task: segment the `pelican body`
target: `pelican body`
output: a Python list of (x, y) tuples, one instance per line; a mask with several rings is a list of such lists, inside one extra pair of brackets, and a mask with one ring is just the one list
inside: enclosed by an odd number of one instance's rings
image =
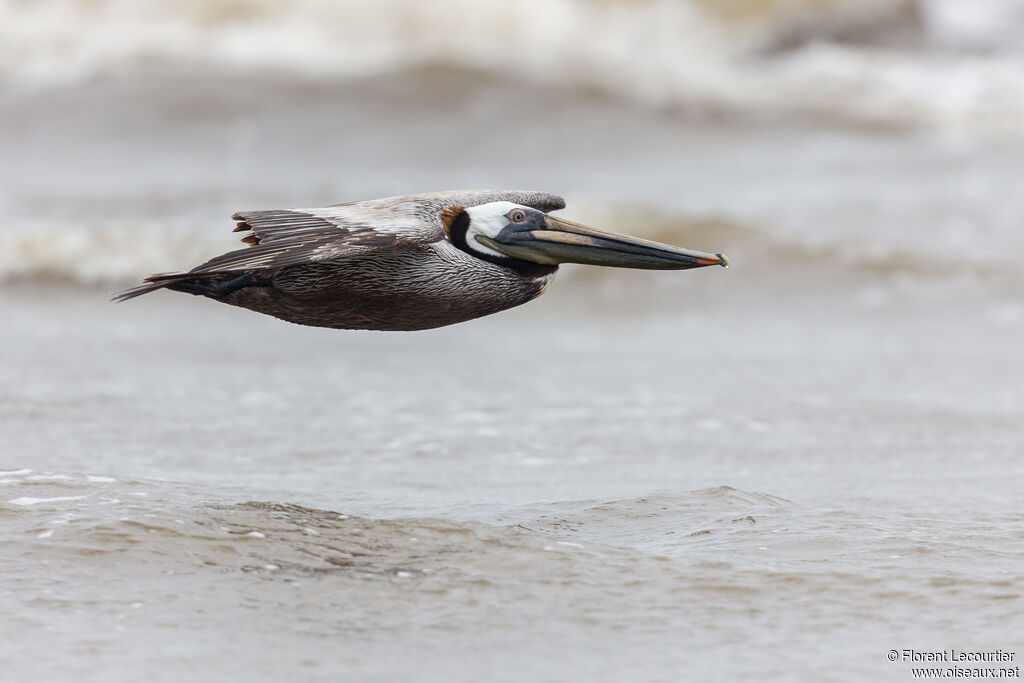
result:
[(649, 269), (682, 269), (729, 264), (723, 255), (698, 252), (594, 230), (547, 214), (566, 205), (560, 196), (541, 192), (484, 190), (440, 192), (392, 197), (318, 208), (241, 212), (233, 216), (249, 247), (218, 256), (187, 272), (150, 275), (143, 284), (113, 296), (119, 302), (162, 288), (199, 295), (303, 325), (343, 329), (422, 330), (463, 322), (526, 303), (544, 292), (562, 262)]

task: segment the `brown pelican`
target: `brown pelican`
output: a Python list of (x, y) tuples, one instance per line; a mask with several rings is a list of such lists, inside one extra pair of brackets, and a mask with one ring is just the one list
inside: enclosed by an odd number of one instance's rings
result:
[(483, 190), (439, 192), (392, 197), (319, 208), (241, 212), (234, 215), (238, 231), (251, 231), (241, 240), (251, 246), (213, 258), (188, 272), (150, 275), (143, 284), (115, 295), (113, 300), (122, 301), (162, 288), (200, 295), (299, 324), (342, 329), (421, 330), (462, 322), (526, 303), (543, 293), (562, 262), (646, 269), (685, 269), (729, 263), (723, 255), (698, 252), (596, 230), (547, 214), (566, 205), (561, 197), (543, 192)]

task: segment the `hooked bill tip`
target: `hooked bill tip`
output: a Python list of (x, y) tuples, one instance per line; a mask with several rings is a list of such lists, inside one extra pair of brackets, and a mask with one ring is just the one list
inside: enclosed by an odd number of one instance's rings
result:
[(716, 255), (720, 260), (719, 265), (726, 268), (730, 265), (729, 259), (722, 253), (717, 253)]

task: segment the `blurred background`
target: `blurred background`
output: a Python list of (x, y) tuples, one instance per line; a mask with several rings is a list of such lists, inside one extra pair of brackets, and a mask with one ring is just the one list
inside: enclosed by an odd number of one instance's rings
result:
[[(11, 680), (339, 680), (681, 680), (909, 680), (909, 664), (885, 660), (890, 648), (1024, 651), (1022, 601), (1024, 342), (1024, 2), (1017, 0), (80, 0), (0, 0), (0, 613), (0, 661)], [(412, 334), (311, 330), (183, 294), (161, 292), (115, 307), (106, 296), (149, 273), (181, 270), (239, 246), (233, 211), (312, 206), (430, 190), (495, 187), (544, 190), (565, 195), (567, 219), (730, 256), (733, 267), (676, 273), (566, 267), (544, 297), (523, 307), (445, 329)]]
[(1015, 0), (604, 0), (459, 1), (193, 0), (158, 2), (127, 0), (4, 0), (0, 5), (0, 241), (0, 276), (6, 280), (45, 277), (92, 283), (133, 280), (141, 272), (179, 268), (233, 242), (225, 232), (227, 216), (241, 208), (316, 205), (447, 187), (537, 187), (566, 194), (575, 213), (639, 204), (675, 217), (708, 216), (741, 222), (768, 240), (831, 249), (858, 260), (896, 254), (910, 267), (955, 266), (966, 249), (974, 266), (1005, 266), (1011, 250), (1019, 250), (1018, 143), (1024, 129), (1024, 6)]

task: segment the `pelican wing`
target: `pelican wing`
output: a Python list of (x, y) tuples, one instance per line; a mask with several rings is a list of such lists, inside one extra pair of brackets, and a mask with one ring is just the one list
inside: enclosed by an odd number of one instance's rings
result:
[(276, 268), (305, 263), (341, 259), (414, 244), (426, 244), (446, 238), (440, 213), (453, 206), (469, 207), (496, 201), (510, 201), (547, 212), (565, 207), (564, 199), (556, 195), (540, 192), (497, 190), (470, 190), (429, 193), (392, 197), (317, 208), (238, 212), (232, 218), (238, 222), (235, 231), (251, 231), (241, 240), (252, 246), (216, 257), (189, 271), (195, 274)]

